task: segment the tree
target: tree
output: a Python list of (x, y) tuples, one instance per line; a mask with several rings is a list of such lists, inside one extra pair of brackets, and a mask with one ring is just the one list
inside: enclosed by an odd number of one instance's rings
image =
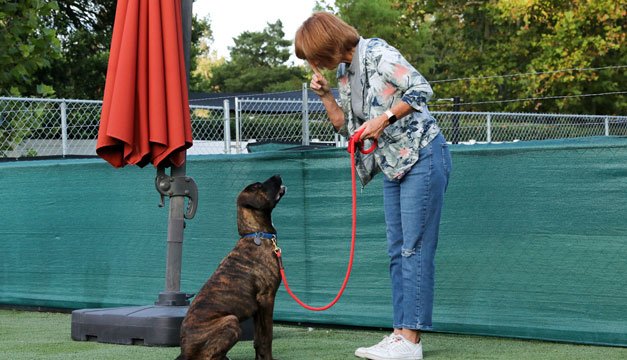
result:
[[(59, 97), (90, 99), (103, 99), (110, 45), (112, 36), (117, 0), (67, 0), (60, 3), (60, 8), (55, 13), (49, 26), (57, 29), (61, 43), (63, 57), (53, 62), (51, 71), (40, 72), (38, 76), (53, 84)], [(190, 49), (190, 79), (189, 88), (193, 91), (209, 91), (209, 78), (207, 68), (207, 61), (210, 57), (209, 49), (213, 38), (209, 18), (192, 17), (192, 41)], [(199, 71), (199, 64), (203, 64), (204, 72)]]
[[(498, 25), (516, 26), (516, 36), (527, 50), (522, 54), (528, 58), (526, 72), (550, 71), (556, 69), (587, 68), (597, 68), (627, 64), (627, 42), (625, 30), (627, 23), (627, 0), (598, 0), (594, 1), (574, 0), (544, 1), (536, 0), (522, 3), (503, 1), (495, 4)], [(546, 74), (522, 78), (518, 94), (522, 97), (542, 97), (601, 93), (625, 90), (624, 85), (627, 80), (626, 72), (622, 69), (608, 69), (595, 71), (571, 71)], [(599, 114), (624, 114), (627, 110), (627, 103), (624, 96), (597, 96), (593, 97), (575, 97), (553, 100), (525, 102), (524, 107), (545, 112), (565, 112)]]
[[(575, 0), (500, 0), (496, 1), (466, 0), (335, 0), (335, 8), (320, 0), (319, 8), (334, 12), (366, 37), (381, 37), (397, 48), (431, 83), (434, 90), (434, 99), (459, 96), (466, 102), (502, 101), (494, 104), (463, 105), (462, 110), (488, 111), (563, 112), (593, 114), (610, 114), (625, 113), (627, 106), (624, 96), (617, 95), (508, 102), (504, 100), (559, 96), (572, 96), (624, 90), (626, 72), (620, 68), (595, 71), (570, 71), (520, 76), (499, 76), (510, 74), (545, 72), (575, 68), (596, 68), (627, 65), (627, 51), (625, 30), (627, 23), (627, 0), (599, 0), (595, 1)], [(482, 78), (462, 81), (448, 81), (455, 78)]]
[(35, 72), (41, 69), (48, 68), (53, 60), (60, 56), (60, 44), (53, 29), (45, 28), (44, 23), (58, 7), (56, 1), (23, 0), (15, 2), (0, 1), (0, 69), (0, 91), (3, 95), (20, 96), (30, 94), (49, 95), (53, 93), (52, 87), (40, 81), (34, 76)]
[(49, 69), (37, 72), (35, 76), (43, 82), (52, 83), (58, 97), (85, 99), (103, 99), (106, 74), (117, 0), (64, 0), (59, 3), (59, 8), (47, 23), (48, 27), (55, 29), (60, 42), (62, 56), (53, 60)]
[(281, 21), (277, 20), (274, 24), (268, 23), (267, 27), (261, 32), (244, 32), (234, 39), (235, 46), (229, 48), (231, 59), (213, 69), (212, 87), (217, 91), (224, 92), (268, 92), (300, 89), (300, 85), (305, 79), (305, 70), (301, 67), (289, 66), (285, 65), (290, 56), (289, 48), (291, 41), (283, 39), (284, 35)]
[(207, 92), (212, 91), (211, 84), (211, 80), (213, 76), (212, 69), (224, 63), (224, 58), (218, 58), (216, 52), (211, 50), (211, 45), (213, 41), (213, 35), (210, 20), (208, 16), (204, 18), (198, 18), (195, 14), (192, 19), (192, 28), (190, 60), (191, 65), (190, 72), (190, 82), (189, 87), (190, 91), (199, 92)]
[(425, 11), (418, 6), (416, 1), (402, 0), (336, 0), (335, 5), (338, 16), (356, 29), (364, 38), (381, 38), (399, 50), (409, 62), (413, 64), (421, 72), (428, 72), (433, 65), (434, 50), (429, 46), (430, 30), (431, 23), (424, 20)]

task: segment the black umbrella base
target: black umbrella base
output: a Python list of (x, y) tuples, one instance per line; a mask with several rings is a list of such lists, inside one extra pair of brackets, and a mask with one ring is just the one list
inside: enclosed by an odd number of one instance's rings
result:
[(94, 309), (84, 309), (72, 311), (71, 335), (73, 340), (82, 341), (95, 341), (103, 343), (154, 346), (180, 346), (180, 325), (189, 306), (131, 306), (129, 307)]
[[(71, 332), (72, 339), (78, 341), (93, 341), (105, 343), (151, 346), (180, 346), (180, 326), (189, 306), (155, 306), (135, 306), (115, 308), (93, 309), (84, 309), (72, 311)], [(241, 323), (242, 333), (240, 341), (253, 340), (253, 322), (251, 318)]]

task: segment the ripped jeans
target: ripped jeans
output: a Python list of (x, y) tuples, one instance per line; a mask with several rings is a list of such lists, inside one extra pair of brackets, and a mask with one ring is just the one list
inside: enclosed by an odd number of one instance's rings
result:
[(384, 207), (387, 231), (388, 251), (390, 259), (390, 274), (393, 294), (394, 328), (419, 329), (427, 330), (432, 329), (432, 318), (434, 291), (434, 258), (437, 245), (441, 211), (452, 164), (448, 146), (441, 134), (420, 150), (419, 160), (400, 181), (384, 179)]

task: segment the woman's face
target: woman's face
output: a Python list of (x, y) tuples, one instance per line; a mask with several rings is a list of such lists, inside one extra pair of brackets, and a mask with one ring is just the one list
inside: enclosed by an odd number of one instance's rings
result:
[(321, 61), (311, 61), (309, 62), (314, 64), (317, 68), (322, 69), (330, 70), (334, 70), (338, 67), (339, 63), (333, 59), (325, 59)]
[(310, 63), (313, 63), (316, 67), (329, 70), (335, 70), (341, 62), (349, 63), (352, 61), (352, 57), (354, 50), (354, 48), (348, 52), (343, 54), (339, 61), (332, 58), (328, 58), (317, 61), (310, 61)]

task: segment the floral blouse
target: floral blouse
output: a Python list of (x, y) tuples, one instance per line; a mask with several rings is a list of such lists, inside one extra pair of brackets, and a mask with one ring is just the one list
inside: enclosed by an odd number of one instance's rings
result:
[[(431, 87), (421, 74), (394, 48), (381, 39), (361, 39), (357, 47), (359, 59), (359, 71), (363, 94), (363, 114), (369, 119), (376, 118), (401, 100), (410, 105), (415, 111), (385, 128), (378, 141), (377, 149), (369, 154), (356, 153), (356, 170), (363, 187), (381, 170), (389, 180), (402, 178), (419, 159), (419, 151), (438, 135), (440, 131), (436, 124), (436, 120), (429, 113), (427, 103), (433, 93)], [(338, 131), (347, 138), (364, 122), (354, 115), (351, 106), (352, 93), (346, 64), (341, 63), (337, 73), (340, 101), (345, 117), (344, 126)], [(364, 146), (369, 149), (373, 141), (366, 140)]]

